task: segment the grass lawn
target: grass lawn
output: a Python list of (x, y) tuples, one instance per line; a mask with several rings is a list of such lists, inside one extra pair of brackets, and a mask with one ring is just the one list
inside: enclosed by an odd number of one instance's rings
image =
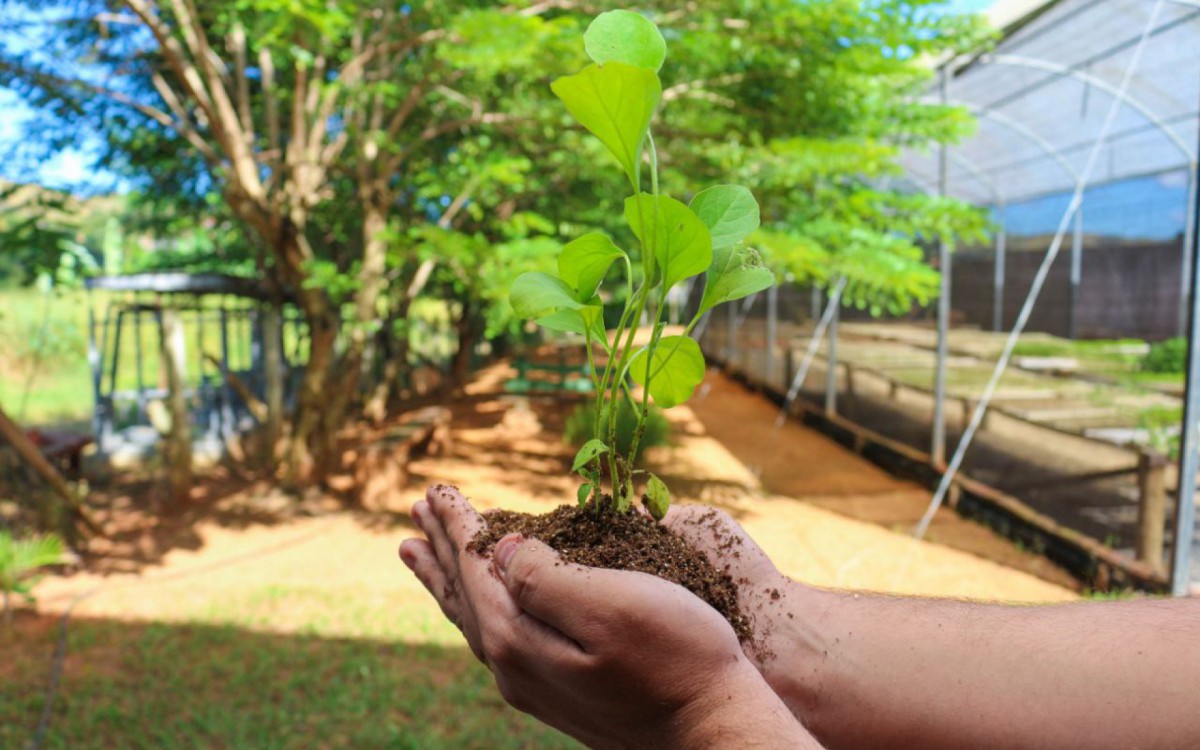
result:
[(24, 424), (81, 423), (90, 419), (93, 403), (90, 374), (87, 358), (87, 300), (84, 292), (68, 292), (47, 297), (35, 289), (2, 289), (0, 293), (0, 404), (11, 416)]
[[(504, 705), (489, 676), (464, 647), (385, 640), (324, 637), (315, 633), (261, 633), (231, 625), (130, 623), (99, 619), (73, 620), (67, 668), (44, 747), (51, 748), (494, 748), (574, 748), (573, 741)], [(28, 618), (9, 631), (0, 630), (0, 652), (21, 653), (28, 657), (0, 662), (0, 747), (25, 747), (43, 708), (45, 682), (58, 629), (56, 618)]]

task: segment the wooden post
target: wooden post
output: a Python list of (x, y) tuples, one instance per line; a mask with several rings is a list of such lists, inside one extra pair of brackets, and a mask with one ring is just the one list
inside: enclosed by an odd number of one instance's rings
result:
[(273, 465), (282, 430), (284, 405), (284, 365), (281, 312), (277, 305), (271, 304), (264, 309), (262, 319), (263, 352), (264, 358), (265, 397), (267, 412), (263, 450), (266, 461)]
[(1167, 460), (1163, 455), (1151, 452), (1140, 452), (1138, 462), (1138, 479), (1139, 493), (1136, 549), (1137, 559), (1149, 565), (1156, 571), (1164, 570), (1163, 560), (1166, 494), (1165, 471)]
[(57, 469), (45, 457), (38, 448), (12, 420), (0, 408), (0, 437), (12, 447), (19, 457), (61, 497), (91, 531), (98, 532), (99, 528), (89, 515), (80, 498)]
[(179, 311), (165, 307), (159, 313), (161, 329), (162, 365), (167, 387), (167, 410), (170, 417), (170, 426), (163, 442), (163, 455), (165, 460), (169, 490), (172, 498), (178, 502), (188, 498), (192, 480), (192, 450), (191, 427), (185, 392), (186, 366), (185, 335)]
[(784, 379), (782, 392), (786, 394), (790, 391), (793, 379), (796, 373), (795, 368), (794, 353), (790, 340), (785, 348), (784, 357)]

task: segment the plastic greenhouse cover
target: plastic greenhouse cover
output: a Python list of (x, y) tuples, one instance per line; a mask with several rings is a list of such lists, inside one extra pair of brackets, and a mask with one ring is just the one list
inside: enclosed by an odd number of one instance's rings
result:
[[(1125, 73), (1138, 41), (1160, 2), (1148, 43), (1088, 184), (1092, 186), (1183, 169), (1195, 164), (1200, 121), (1200, 0), (1001, 0), (991, 16), (1003, 30), (1003, 39), (992, 49), (971, 58), (959, 58), (950, 62), (949, 102), (967, 107), (978, 119), (977, 134), (949, 149), (947, 194), (986, 206), (1010, 203), (1073, 190)], [(937, 150), (905, 152), (901, 161), (914, 188), (935, 193), (938, 185)], [(941, 100), (940, 87), (934, 84), (927, 97), (931, 102)]]

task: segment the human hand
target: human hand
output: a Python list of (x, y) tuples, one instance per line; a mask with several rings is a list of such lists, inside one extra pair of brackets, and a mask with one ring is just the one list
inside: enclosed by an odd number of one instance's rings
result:
[(704, 553), (714, 567), (728, 574), (738, 588), (739, 605), (752, 624), (753, 639), (744, 644), (745, 652), (759, 669), (766, 681), (796, 716), (801, 717), (812, 698), (811, 686), (801, 680), (805, 663), (813, 654), (812, 644), (818, 640), (815, 634), (819, 592), (796, 582), (781, 573), (762, 549), (728, 514), (711, 507), (672, 505), (662, 523)]
[(565, 563), (546, 545), (511, 534), (498, 542), (491, 560), (465, 550), (468, 543), (486, 523), (455, 489), (436, 486), (413, 509), (413, 518), (429, 540), (405, 540), (399, 553), (438, 602), (446, 616), (460, 628), (476, 656), (492, 670), (502, 695), (510, 704), (594, 747), (726, 747), (735, 737), (738, 746), (816, 746), (746, 659), (729, 624), (712, 608), (681, 587), (646, 574), (596, 569)]

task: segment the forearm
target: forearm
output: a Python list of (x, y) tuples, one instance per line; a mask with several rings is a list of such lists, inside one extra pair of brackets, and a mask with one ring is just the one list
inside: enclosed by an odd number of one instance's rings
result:
[(744, 671), (734, 678), (724, 681), (708, 700), (698, 702), (674, 720), (665, 741), (653, 743), (655, 746), (677, 750), (722, 750), (726, 748), (767, 749), (786, 748), (797, 750), (821, 750), (820, 744), (801, 724), (782, 701), (763, 680), (763, 678), (748, 662)]
[(1200, 601), (1149, 601), (1022, 607), (821, 592), (794, 584), (786, 594), (795, 615), (787, 620), (789, 651), (767, 666), (772, 685), (819, 739), (832, 748), (919, 746), (925, 748), (1163, 748), (1200, 747), (1200, 720), (1194, 688), (1200, 669)]

